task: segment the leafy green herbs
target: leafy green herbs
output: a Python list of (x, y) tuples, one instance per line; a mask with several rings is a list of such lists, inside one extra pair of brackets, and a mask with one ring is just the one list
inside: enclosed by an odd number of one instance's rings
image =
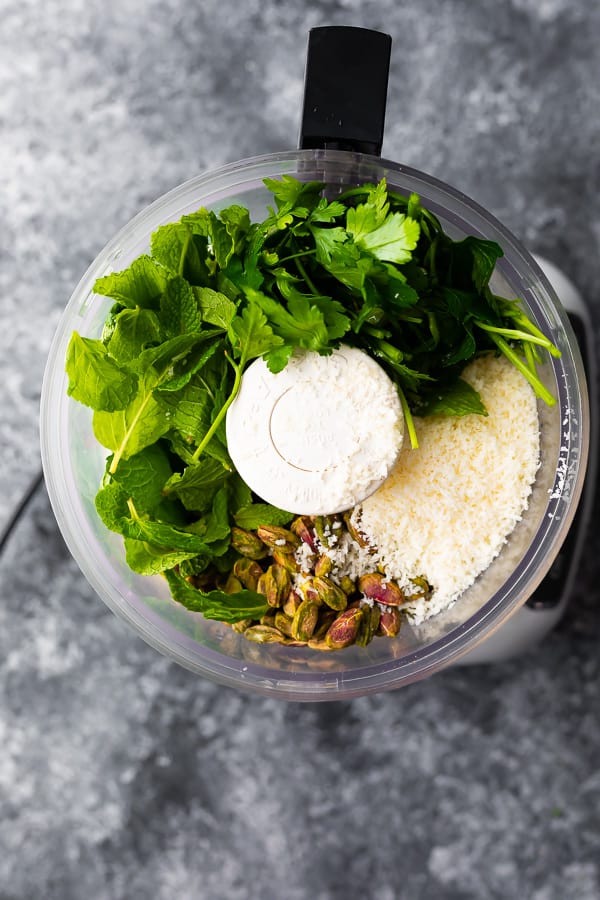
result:
[(266, 610), (264, 595), (243, 586), (235, 573), (240, 557), (231, 541), (231, 527), (248, 530), (289, 525), (293, 513), (271, 507), (253, 494), (233, 469), (226, 444), (224, 420), (250, 361), (263, 356), (272, 372), (282, 371), (294, 350), (303, 349), (327, 354), (342, 342), (364, 349), (381, 363), (396, 384), (412, 445), (416, 447), (414, 414), (454, 415), (487, 414), (480, 397), (459, 375), (474, 356), (489, 351), (506, 354), (548, 404), (554, 401), (536, 374), (542, 351), (559, 352), (525, 315), (518, 302), (495, 295), (489, 281), (502, 251), (498, 244), (472, 236), (454, 242), (415, 194), (407, 198), (388, 190), (385, 182), (357, 187), (329, 200), (323, 183), (284, 178), (265, 182), (275, 201), (264, 221), (252, 224), (247, 210), (235, 204), (217, 213), (204, 209), (158, 228), (152, 236), (150, 253), (137, 258), (126, 270), (98, 279), (94, 291), (113, 299), (100, 340), (72, 335), (66, 359), (70, 396), (93, 409), (93, 434), (110, 453), (95, 506), (106, 527), (123, 535), (128, 564), (140, 574), (164, 573), (175, 599), (189, 608), (228, 622), (260, 618)]

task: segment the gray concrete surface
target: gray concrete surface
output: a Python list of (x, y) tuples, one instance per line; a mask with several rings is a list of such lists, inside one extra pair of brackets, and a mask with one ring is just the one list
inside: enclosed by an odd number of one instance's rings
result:
[[(399, 692), (332, 704), (293, 705), (243, 694), (200, 680), (159, 655), (110, 614), (89, 588), (62, 544), (44, 491), (39, 491), (0, 559), (0, 900), (396, 900), (598, 900), (600, 893), (600, 538), (592, 527), (569, 614), (541, 647), (514, 662), (449, 671)], [(307, 30), (319, 24), (355, 24), (386, 30), (395, 38), (384, 155), (432, 173), (479, 200), (530, 246), (561, 265), (591, 303), (597, 343), (600, 320), (600, 8), (594, 0), (322, 0), (304, 5), (287, 0), (196, 0), (0, 0), (0, 527), (6, 522), (38, 466), (38, 406), (42, 373), (51, 337), (75, 283), (107, 239), (139, 209), (169, 188), (210, 167), (296, 145)]]

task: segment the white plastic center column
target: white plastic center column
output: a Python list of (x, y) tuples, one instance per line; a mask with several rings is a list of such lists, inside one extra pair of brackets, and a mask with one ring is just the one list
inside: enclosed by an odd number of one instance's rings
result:
[(388, 475), (398, 455), (403, 439), (404, 424), (401, 406), (394, 384), (374, 360), (358, 349), (342, 346), (327, 357), (310, 351), (294, 355), (284, 370), (276, 374), (271, 373), (263, 360), (257, 360), (245, 372), (239, 394), (228, 411), (226, 424), (228, 449), (237, 471), (250, 488), (264, 501), (298, 514), (327, 514), (349, 509), (375, 491)]

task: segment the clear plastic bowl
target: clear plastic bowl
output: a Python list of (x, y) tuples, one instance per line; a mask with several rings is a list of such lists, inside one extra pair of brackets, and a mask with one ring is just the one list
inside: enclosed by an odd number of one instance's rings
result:
[[(524, 603), (548, 571), (570, 527), (582, 489), (589, 442), (589, 410), (582, 361), (568, 318), (539, 267), (514, 237), (488, 213), (464, 195), (425, 174), (382, 159), (341, 151), (309, 150), (273, 154), (242, 161), (193, 179), (173, 190), (140, 213), (109, 242), (78, 284), (62, 317), (50, 351), (42, 391), (41, 416), (42, 456), (48, 491), (60, 529), (75, 560), (99, 596), (147, 642), (192, 671), (224, 684), (290, 700), (342, 699), (395, 688), (438, 672), (491, 635)], [(90, 410), (68, 398), (64, 365), (67, 346), (73, 329), (88, 337), (99, 337), (112, 300), (91, 293), (96, 278), (124, 268), (137, 256), (148, 250), (150, 234), (157, 227), (203, 206), (218, 210), (234, 202), (248, 207), (254, 220), (262, 219), (272, 198), (262, 183), (265, 177), (278, 178), (284, 174), (327, 182), (331, 190), (386, 178), (391, 189), (404, 194), (416, 191), (453, 237), (475, 234), (501, 243), (505, 256), (498, 262), (491, 287), (499, 294), (522, 298), (528, 314), (562, 351), (561, 359), (548, 359), (543, 368), (543, 380), (558, 399), (553, 409), (540, 404), (542, 461), (528, 510), (496, 560), (450, 608), (417, 627), (405, 625), (396, 639), (375, 639), (365, 648), (353, 647), (329, 653), (281, 645), (252, 643), (222, 624), (209, 621), (172, 601), (163, 578), (138, 576), (127, 567), (120, 536), (107, 531), (95, 512), (94, 501), (104, 470), (106, 452), (93, 438)]]

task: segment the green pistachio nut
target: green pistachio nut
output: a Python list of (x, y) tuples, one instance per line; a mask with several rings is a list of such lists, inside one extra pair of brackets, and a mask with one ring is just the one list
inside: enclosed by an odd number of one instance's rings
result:
[(298, 593), (292, 588), (283, 603), (282, 610), (285, 614), (291, 618), (293, 618), (298, 608), (302, 602), (302, 599)]
[(340, 580), (339, 585), (348, 597), (356, 591), (356, 584), (354, 580), (348, 576), (343, 576)]
[(291, 636), (296, 640), (307, 641), (312, 637), (317, 623), (319, 612), (319, 605), (309, 600), (304, 600), (297, 609), (292, 622), (291, 631)]
[(358, 586), (359, 591), (369, 598), (388, 606), (397, 606), (402, 605), (405, 601), (404, 593), (394, 581), (386, 579), (381, 573), (375, 572), (363, 574), (359, 579)]
[(371, 608), (367, 605), (362, 608), (363, 614), (356, 640), (356, 644), (360, 646), (367, 646), (371, 641), (376, 633), (380, 618), (380, 610), (376, 603)]
[(257, 643), (285, 643), (286, 637), (274, 626), (258, 624), (259, 625), (253, 625), (246, 629), (243, 633), (247, 639)]
[(242, 584), (246, 589), (256, 591), (258, 581), (263, 573), (260, 565), (255, 561), (245, 558), (243, 558), (236, 561), (233, 568), (233, 574)]
[(326, 640), (322, 638), (313, 638), (308, 641), (307, 645), (310, 649), (322, 651), (329, 651), (332, 649), (328, 644)]
[(335, 610), (323, 605), (320, 609), (317, 625), (313, 634), (313, 639), (318, 639), (323, 638), (338, 614)]
[(410, 580), (416, 586), (416, 591), (412, 592), (407, 599), (411, 601), (422, 599), (429, 600), (433, 589), (425, 577), (421, 576), (416, 576)]
[(321, 604), (321, 597), (319, 591), (315, 585), (315, 577), (312, 575), (308, 575), (296, 586), (303, 598), (317, 604)]
[(321, 546), (327, 548), (333, 547), (338, 542), (337, 533), (341, 530), (338, 528), (334, 528), (334, 524), (338, 521), (335, 516), (315, 516), (314, 521), (314, 528)]
[(256, 620), (249, 618), (241, 620), (237, 622), (232, 623), (231, 628), (237, 633), (243, 633), (249, 627), (254, 624), (255, 624)]
[(282, 552), (289, 553), (294, 553), (300, 543), (300, 538), (290, 530), (282, 527), (274, 526), (260, 526), (257, 530), (257, 534), (261, 541), (265, 543), (270, 549), (278, 549)]
[(243, 556), (253, 560), (258, 560), (264, 558), (268, 552), (268, 548), (258, 536), (252, 532), (235, 526), (231, 527), (231, 543), (234, 549)]
[(365, 534), (358, 529), (352, 521), (351, 516), (351, 512), (344, 514), (344, 522), (349, 533), (353, 540), (362, 548), (368, 548), (370, 544)]
[(290, 592), (291, 586), (291, 582), (290, 573), (284, 568), (276, 564), (272, 564), (259, 578), (257, 584), (257, 591), (265, 595), (268, 603), (271, 607), (280, 607)]
[(314, 574), (317, 576), (326, 576), (330, 574), (333, 568), (333, 560), (326, 554), (322, 554), (316, 561), (314, 569)]
[(274, 624), (282, 633), (288, 637), (292, 638), (292, 625), (293, 619), (282, 611), (278, 610), (275, 615)]
[(242, 582), (232, 573), (230, 573), (223, 587), (223, 591), (228, 594), (232, 594), (241, 591), (243, 588)]
[(390, 607), (381, 610), (380, 619), (377, 632), (380, 635), (391, 637), (395, 637), (400, 631), (402, 620), (400, 612), (397, 607)]
[(290, 528), (293, 533), (303, 542), (309, 545), (311, 550), (315, 551), (315, 537), (313, 519), (307, 516), (299, 516), (291, 523)]
[(331, 608), (337, 611), (342, 611), (347, 607), (348, 599), (346, 593), (334, 582), (326, 576), (315, 576), (313, 580), (313, 586), (322, 602)]
[(290, 574), (294, 574), (300, 571), (300, 567), (293, 553), (287, 553), (283, 552), (278, 548), (271, 549), (271, 555), (274, 562), (287, 570)]
[(330, 649), (342, 649), (355, 643), (360, 628), (363, 615), (363, 609), (359, 606), (353, 606), (345, 610), (338, 615), (329, 628), (325, 636), (325, 639)]

